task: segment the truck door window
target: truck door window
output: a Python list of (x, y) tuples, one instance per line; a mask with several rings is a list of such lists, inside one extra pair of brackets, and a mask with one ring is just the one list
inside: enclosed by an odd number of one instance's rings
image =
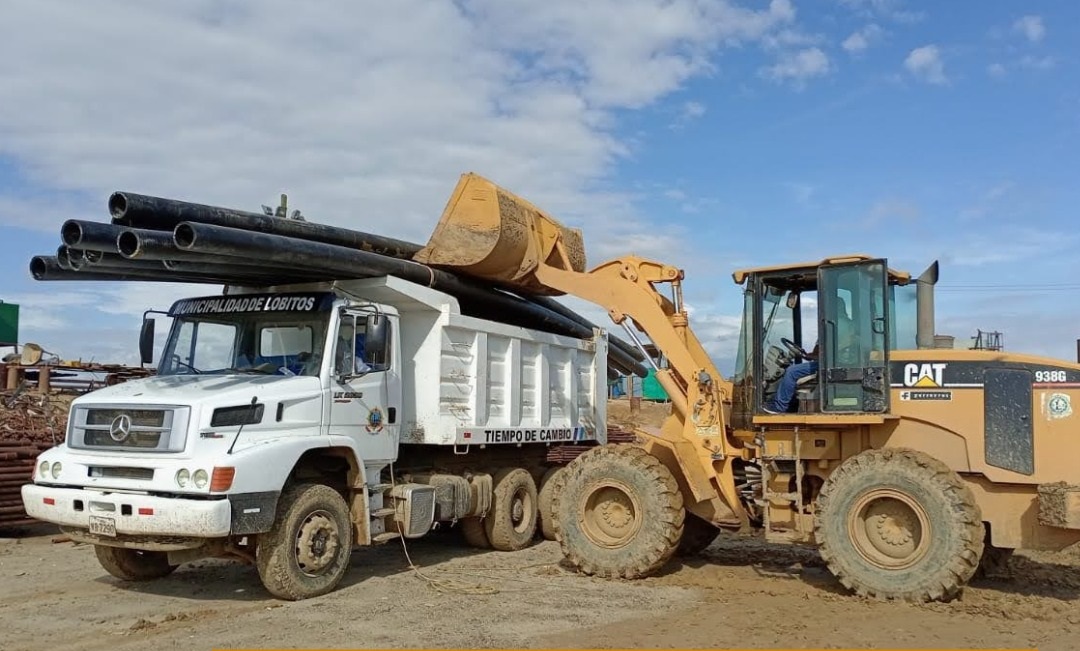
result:
[(388, 350), (380, 351), (370, 350), (366, 345), (365, 315), (349, 315), (341, 319), (335, 353), (335, 375), (358, 375), (388, 370), (389, 364)]

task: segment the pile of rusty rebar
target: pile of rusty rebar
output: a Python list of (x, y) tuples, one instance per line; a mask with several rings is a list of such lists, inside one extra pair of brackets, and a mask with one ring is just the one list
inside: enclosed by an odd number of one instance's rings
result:
[(34, 523), (26, 515), (21, 497), (21, 486), (32, 481), (37, 456), (64, 438), (67, 424), (68, 410), (65, 399), (45, 394), (25, 392), (21, 390), (0, 392), (0, 529)]
[(0, 440), (0, 529), (31, 524), (35, 522), (26, 515), (21, 496), (21, 486), (32, 482), (36, 456), (51, 447), (53, 443), (27, 440)]
[[(594, 444), (565, 445), (552, 446), (549, 450), (546, 459), (548, 463), (564, 465), (569, 463), (596, 445)], [(609, 425), (607, 431), (607, 443), (634, 443), (637, 437), (633, 432), (615, 425)]]

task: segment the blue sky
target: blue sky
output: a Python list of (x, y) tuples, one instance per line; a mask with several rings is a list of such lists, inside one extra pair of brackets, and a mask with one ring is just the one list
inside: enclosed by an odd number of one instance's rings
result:
[(13, 36), (0, 45), (0, 86), (11, 89), (0, 106), (0, 297), (23, 304), (23, 338), (70, 357), (132, 362), (141, 310), (205, 288), (34, 283), (26, 270), (31, 255), (53, 253), (64, 218), (106, 219), (105, 202), (111, 190), (123, 189), (255, 210), (285, 190), (310, 218), (423, 241), (461, 171), (488, 176), (585, 230), (590, 262), (625, 253), (643, 254), (685, 267), (695, 326), (724, 372), (731, 369), (740, 300), (729, 273), (735, 268), (859, 251), (879, 255), (915, 273), (939, 258), (938, 332), (967, 338), (978, 328), (1004, 331), (1006, 349), (1074, 359), (1079, 281), (1074, 281), (1080, 93), (1076, 70), (1080, 6), (1067, 2), (949, 4), (893, 0), (729, 2), (643, 0), (539, 3), (469, 0), (457, 3), (400, 3), (373, 13), (346, 2), (321, 14), (292, 15), (291, 5), (195, 2), (184, 8), (139, 8), (104, 0), (91, 9), (78, 3), (16, 1), (5, 11)]

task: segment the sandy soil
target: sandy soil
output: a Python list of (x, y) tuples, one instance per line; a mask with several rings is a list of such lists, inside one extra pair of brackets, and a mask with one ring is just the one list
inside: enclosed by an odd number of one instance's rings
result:
[[(339, 590), (321, 598), (295, 603), (276, 601), (263, 590), (253, 567), (210, 561), (184, 566), (167, 579), (145, 584), (127, 584), (111, 578), (98, 566), (91, 547), (60, 542), (51, 527), (37, 527), (0, 540), (0, 649), (24, 651), (106, 651), (130, 649), (315, 648), (674, 648), (1036, 648), (1042, 651), (1070, 650), (1080, 647), (1080, 551), (1019, 554), (1006, 577), (976, 581), (953, 603), (921, 605), (877, 603), (849, 596), (823, 567), (814, 551), (799, 547), (769, 545), (751, 537), (724, 537), (693, 562), (673, 562), (660, 576), (633, 582), (590, 579), (561, 568), (557, 543), (545, 542), (519, 553), (479, 552), (464, 545), (452, 531), (408, 543), (408, 557), (398, 542), (354, 552), (352, 568)], [(611, 421), (623, 424), (658, 423), (669, 407), (646, 402), (633, 414), (626, 400), (611, 403)]]
[(958, 602), (922, 606), (868, 602), (846, 595), (808, 549), (766, 545), (754, 539), (723, 539), (692, 563), (675, 562), (661, 576), (634, 582), (606, 581), (578, 576), (560, 567), (557, 545), (548, 541), (520, 553), (476, 552), (459, 542), (453, 532), (409, 543), (409, 555), (420, 570), (411, 570), (399, 544), (360, 550), (342, 588), (325, 597), (297, 603), (279, 602), (263, 592), (253, 568), (219, 561), (183, 566), (173, 576), (149, 584), (125, 584), (104, 574), (88, 546), (54, 542), (51, 528), (38, 528), (13, 539), (0, 539), (0, 647), (19, 651), (250, 648), (478, 648), (501, 647), (593, 648), (645, 647), (822, 648), (1037, 648), (1043, 651), (1074, 649), (1080, 630), (1080, 553), (1027, 555), (1014, 559), (1010, 577), (973, 583)]

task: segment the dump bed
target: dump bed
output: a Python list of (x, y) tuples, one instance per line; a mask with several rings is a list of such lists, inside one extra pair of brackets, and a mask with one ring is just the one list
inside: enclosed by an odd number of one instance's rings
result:
[(606, 332), (598, 329), (591, 339), (577, 339), (461, 315), (454, 297), (394, 277), (357, 281), (357, 294), (398, 308), (401, 321), (402, 397), (401, 444), (459, 445), (549, 443), (594, 440), (606, 443), (607, 365), (608, 342)]

